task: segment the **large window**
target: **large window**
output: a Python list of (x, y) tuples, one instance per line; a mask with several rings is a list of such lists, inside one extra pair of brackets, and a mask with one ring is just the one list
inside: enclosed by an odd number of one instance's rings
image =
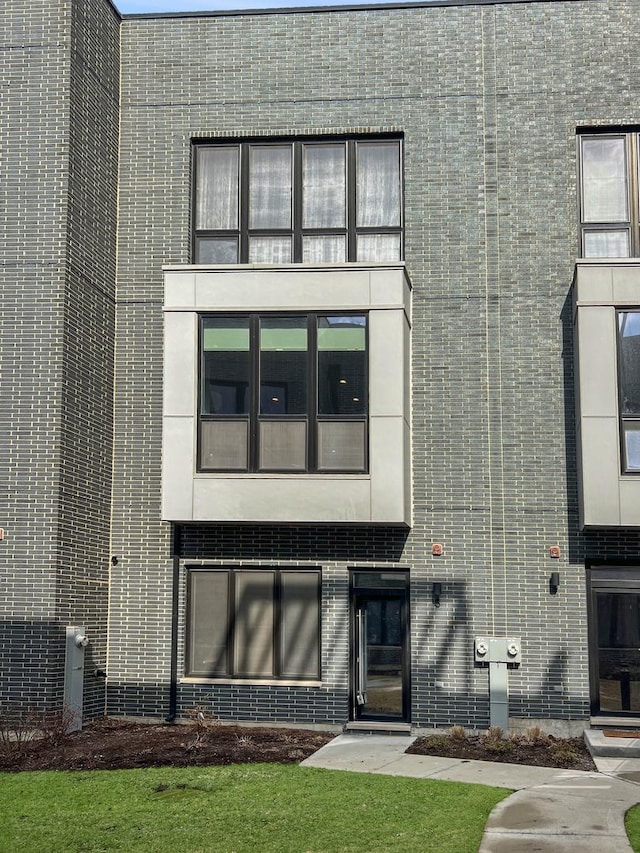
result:
[(367, 360), (367, 315), (299, 314), (205, 315), (201, 317), (201, 377), (199, 445), (199, 468), (204, 471), (269, 472), (363, 472), (367, 470), (367, 419), (368, 397)]
[(188, 572), (188, 596), (186, 674), (192, 676), (215, 677), (304, 679), (318, 680), (320, 676), (320, 572), (316, 570), (283, 570), (267, 569), (245, 570), (192, 568)]
[(336, 263), (348, 261), (377, 262), (399, 261), (402, 257), (401, 141), (396, 138), (332, 139), (297, 141), (196, 144), (195, 156), (194, 262), (202, 264), (271, 263)]
[(640, 256), (638, 176), (638, 159), (639, 155), (638, 136), (636, 132), (611, 133), (584, 134), (579, 137), (580, 188), (581, 210), (581, 251), (583, 257), (601, 258)]
[(618, 311), (619, 355), (618, 364), (620, 412), (621, 426), (623, 470), (627, 472), (640, 472), (640, 310), (634, 311)]

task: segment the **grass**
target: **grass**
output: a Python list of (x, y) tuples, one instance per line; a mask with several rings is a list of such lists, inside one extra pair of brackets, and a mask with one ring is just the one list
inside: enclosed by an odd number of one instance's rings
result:
[(629, 809), (625, 818), (625, 826), (630, 843), (632, 848), (636, 853), (640, 853), (640, 805), (636, 805)]
[(258, 764), (205, 768), (0, 774), (0, 851), (9, 853), (92, 853), (118, 851), (185, 853), (268, 851), (304, 853), (367, 851), (371, 853), (428, 849), (440, 853), (476, 853), (489, 812), (510, 791), (475, 785), (303, 768), (293, 765)]

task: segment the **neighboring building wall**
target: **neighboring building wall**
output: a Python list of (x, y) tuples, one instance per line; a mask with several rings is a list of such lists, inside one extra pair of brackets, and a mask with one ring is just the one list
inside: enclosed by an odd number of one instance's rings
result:
[[(92, 643), (86, 656), (86, 672), (105, 666), (112, 429), (113, 361), (119, 64), (119, 18), (107, 0), (77, 0), (54, 3), (37, 1), (4, 3), (0, 25), (4, 114), (0, 163), (0, 204), (5, 216), (0, 277), (0, 414), (3, 439), (0, 443), (0, 523), (7, 535), (0, 547), (2, 578), (0, 593), (0, 702), (29, 707), (60, 706), (63, 694), (65, 624), (85, 624)], [(92, 715), (104, 710), (104, 680), (89, 677), (85, 686), (85, 712)]]
[[(223, 717), (344, 722), (347, 705), (346, 583), (349, 566), (411, 567), (412, 582), (413, 723), (487, 725), (487, 673), (471, 664), (474, 635), (521, 635), (524, 663), (510, 678), (512, 714), (543, 718), (586, 718), (588, 709), (585, 558), (637, 558), (638, 532), (578, 532), (570, 289), (577, 244), (575, 129), (579, 125), (638, 123), (638, 85), (634, 62), (640, 7), (637, 0), (575, 0), (454, 6), (124, 20), (122, 28), (122, 95), (113, 552), (121, 561), (112, 574), (108, 708), (113, 712), (162, 713), (167, 711), (171, 637), (172, 541), (170, 524), (160, 522), (162, 265), (189, 262), (190, 138), (199, 137), (401, 131), (405, 139), (406, 264), (413, 284), (413, 424), (414, 526), (411, 532), (358, 528), (189, 527), (183, 530), (179, 556), (230, 564), (322, 565), (324, 572), (323, 687), (281, 692), (280, 688), (194, 685), (179, 691), (179, 710), (207, 701)], [(430, 601), (430, 583), (443, 582), (442, 605), (436, 612)], [(560, 570), (560, 594), (549, 596), (548, 575)], [(184, 581), (180, 582), (180, 631), (184, 629)], [(444, 544), (444, 556), (431, 558), (431, 542)], [(561, 561), (549, 560), (550, 545), (560, 545)]]
[(64, 346), (64, 382), (62, 388), (61, 438), (61, 494), (64, 502), (59, 531), (57, 608), (60, 623), (86, 625), (90, 644), (85, 655), (85, 715), (104, 713), (105, 689), (104, 675), (95, 677), (95, 670), (105, 670), (106, 658), (112, 465), (113, 461), (113, 404), (115, 313), (116, 227), (119, 124), (119, 19), (107, 0), (78, 0), (72, 8), (70, 127)]

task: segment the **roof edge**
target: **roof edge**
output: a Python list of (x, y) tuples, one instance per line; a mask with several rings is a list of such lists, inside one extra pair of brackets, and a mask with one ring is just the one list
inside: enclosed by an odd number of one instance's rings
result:
[(606, 0), (414, 0), (405, 0), (405, 2), (368, 2), (339, 5), (297, 6), (287, 7), (226, 10), (208, 10), (177, 12), (137, 13), (119, 13), (123, 22), (130, 20), (143, 20), (193, 18), (231, 17), (343, 12), (356, 12), (421, 8), (426, 9), (448, 7), (487, 6), (497, 6), (517, 4), (524, 5), (581, 2), (586, 3), (602, 3)]

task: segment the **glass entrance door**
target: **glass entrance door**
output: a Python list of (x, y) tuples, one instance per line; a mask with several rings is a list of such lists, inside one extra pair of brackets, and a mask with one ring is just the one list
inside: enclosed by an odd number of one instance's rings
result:
[(592, 707), (594, 713), (619, 715), (640, 716), (640, 573), (636, 571), (612, 570), (607, 578), (604, 570), (596, 570), (592, 575), (591, 610), (591, 639)]
[[(407, 595), (406, 584), (406, 574), (363, 573), (354, 573), (354, 587), (352, 591), (352, 615), (353, 637), (351, 706), (353, 720), (404, 721), (408, 719)], [(386, 582), (395, 585), (373, 587), (376, 580), (380, 585)], [(366, 587), (357, 585), (367, 583)]]

